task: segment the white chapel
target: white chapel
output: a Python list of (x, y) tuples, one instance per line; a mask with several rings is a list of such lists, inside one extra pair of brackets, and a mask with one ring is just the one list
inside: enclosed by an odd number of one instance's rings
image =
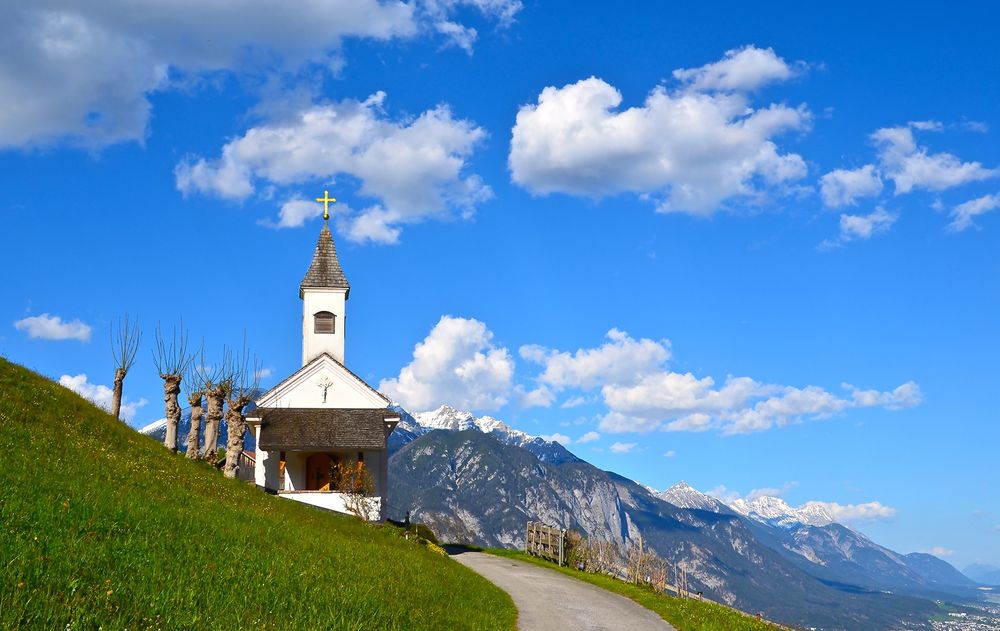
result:
[[(338, 488), (336, 472), (342, 467), (362, 467), (368, 471), (374, 484), (367, 502), (370, 518), (385, 519), (388, 505), (388, 438), (400, 419), (389, 407), (391, 401), (345, 367), (346, 302), (350, 293), (350, 286), (340, 265), (329, 224), (327, 210), (310, 267), (300, 285), (299, 294), (303, 302), (302, 331), (302, 367), (260, 397), (254, 410), (247, 413), (247, 423), (256, 436), (255, 483), (266, 490), (286, 498), (341, 512), (348, 512), (348, 495)], [(333, 200), (326, 194), (326, 203)]]

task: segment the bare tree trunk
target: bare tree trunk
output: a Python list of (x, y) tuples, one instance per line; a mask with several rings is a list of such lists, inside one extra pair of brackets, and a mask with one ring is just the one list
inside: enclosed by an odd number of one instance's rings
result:
[(116, 368), (113, 385), (112, 415), (116, 418), (120, 420), (120, 415), (123, 386), (123, 382), (127, 372), (125, 368), (120, 367)]
[(237, 473), (239, 457), (243, 450), (244, 436), (246, 429), (246, 421), (240, 410), (230, 407), (226, 413), (226, 418), (228, 430), (228, 435), (226, 457), (224, 469), (224, 475), (229, 478), (235, 478)]
[(216, 464), (218, 457), (218, 441), (220, 421), (223, 417), (224, 398), (225, 394), (223, 388), (209, 388), (206, 393), (207, 408), (205, 422), (204, 460), (212, 465)]
[(164, 444), (172, 453), (176, 453), (177, 449), (177, 440), (178, 428), (181, 416), (181, 409), (178, 403), (178, 397), (180, 393), (181, 375), (162, 374), (160, 375), (164, 382), (164, 391), (165, 413), (167, 423)]
[(202, 395), (200, 392), (189, 395), (189, 402), (191, 406), (191, 425), (187, 439), (187, 450), (186, 454), (188, 458), (194, 460), (199, 458), (199, 442), (202, 417)]

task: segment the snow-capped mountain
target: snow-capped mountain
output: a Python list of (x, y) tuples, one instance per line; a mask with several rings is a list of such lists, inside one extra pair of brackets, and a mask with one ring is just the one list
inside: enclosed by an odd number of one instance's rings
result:
[(717, 499), (695, 489), (686, 482), (682, 481), (662, 492), (654, 494), (659, 498), (681, 508), (703, 510), (724, 514), (731, 514), (732, 512), (726, 505)]
[(510, 427), (501, 420), (488, 416), (476, 417), (471, 412), (459, 410), (446, 404), (434, 410), (411, 414), (402, 408), (397, 406), (392, 408), (400, 414), (400, 421), (390, 438), (390, 451), (393, 452), (422, 435), (435, 430), (457, 431), (475, 430), (492, 436), (505, 444), (524, 448), (531, 452), (541, 461), (555, 464), (580, 460), (558, 443), (547, 440)]
[(154, 421), (143, 427), (137, 430), (139, 433), (152, 436), (156, 436), (165, 432), (167, 421), (166, 417), (161, 419)]
[(796, 508), (776, 496), (762, 496), (751, 500), (737, 499), (727, 503), (694, 489), (684, 481), (656, 495), (661, 499), (683, 508), (710, 511), (724, 515), (740, 515), (761, 543), (779, 552), (806, 572), (823, 580), (856, 585), (867, 588), (934, 597), (950, 594), (971, 597), (975, 584), (947, 563), (930, 555), (918, 553), (900, 554), (877, 544), (861, 533), (836, 521), (828, 509), (820, 502), (808, 502)]
[(769, 496), (762, 496), (751, 500), (737, 499), (729, 504), (730, 508), (744, 516), (769, 525), (791, 528), (801, 525), (826, 526), (836, 522), (834, 518), (823, 505), (812, 501), (798, 508), (794, 508), (780, 498)]

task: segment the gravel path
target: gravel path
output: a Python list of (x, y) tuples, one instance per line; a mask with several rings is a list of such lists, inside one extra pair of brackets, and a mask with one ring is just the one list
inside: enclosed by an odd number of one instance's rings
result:
[(597, 630), (663, 631), (675, 629), (656, 614), (627, 598), (552, 570), (526, 563), (485, 553), (451, 550), (454, 559), (469, 567), (510, 594), (519, 612), (519, 627), (520, 631)]

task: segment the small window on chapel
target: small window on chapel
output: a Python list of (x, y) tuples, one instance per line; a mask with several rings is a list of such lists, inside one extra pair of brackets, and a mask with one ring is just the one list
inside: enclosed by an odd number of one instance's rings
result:
[(331, 334), (335, 333), (335, 314), (328, 312), (322, 311), (314, 314), (314, 333), (321, 334)]

